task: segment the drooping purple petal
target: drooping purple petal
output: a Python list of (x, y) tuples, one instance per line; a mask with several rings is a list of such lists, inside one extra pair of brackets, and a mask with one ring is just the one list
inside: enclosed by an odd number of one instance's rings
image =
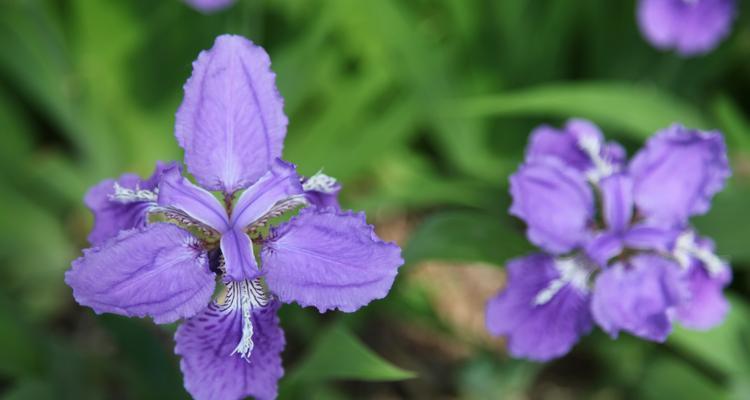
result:
[(166, 173), (159, 185), (159, 189), (158, 204), (163, 207), (175, 208), (185, 213), (192, 218), (215, 229), (221, 233), (229, 228), (228, 217), (224, 208), (221, 204), (211, 193), (200, 187), (195, 185), (178, 173)]
[(181, 318), (189, 317), (201, 311), (210, 301), (215, 286), (214, 275), (209, 271), (207, 256), (198, 246), (197, 240), (188, 232), (176, 226), (163, 223), (155, 223), (142, 228), (124, 231), (100, 247), (84, 250), (84, 255), (72, 263), (72, 268), (65, 274), (65, 281), (73, 290), (73, 295), (79, 304), (93, 308), (98, 313), (111, 313), (137, 317), (152, 316), (157, 323), (169, 323)]
[(231, 230), (224, 232), (221, 237), (220, 247), (225, 260), (226, 276), (229, 280), (237, 281), (254, 279), (259, 276), (260, 272), (253, 252), (252, 243), (249, 237), (239, 227)]
[(302, 195), (303, 191), (300, 181), (293, 164), (287, 163), (277, 158), (272, 164), (270, 170), (254, 184), (242, 193), (232, 212), (231, 221), (232, 226), (239, 228), (246, 227), (263, 216), (271, 210), (275, 204), (295, 196)]
[(284, 334), (279, 324), (277, 313), (280, 304), (274, 301), (267, 306), (253, 310), (252, 317), (253, 334), (252, 339), (254, 346), (249, 358), (245, 359), (238, 354), (232, 354), (242, 336), (243, 322), (242, 310), (232, 307), (225, 307), (213, 303), (201, 313), (187, 321), (179, 327), (175, 335), (176, 346), (175, 353), (181, 356), (180, 366), (183, 374), (187, 391), (197, 400), (213, 400), (242, 399), (248, 396), (253, 396), (259, 400), (275, 399), (277, 395), (278, 381), (283, 375), (281, 356), (285, 343)]
[(540, 361), (544, 361), (564, 355), (576, 344), (580, 337), (588, 333), (592, 327), (592, 321), (589, 309), (589, 294), (585, 289), (564, 281), (551, 296), (546, 296), (543, 302), (538, 298), (546, 290), (550, 290), (561, 276), (552, 257), (542, 254), (537, 254), (509, 261), (507, 269), (509, 277), (506, 289), (488, 302), (486, 317), (486, 328), (494, 335), (503, 335), (508, 337), (509, 352), (514, 356)]
[(728, 312), (729, 304), (723, 295), (723, 290), (731, 280), (731, 270), (728, 264), (714, 253), (715, 246), (712, 240), (698, 236), (692, 229), (681, 233), (674, 243), (673, 254), (678, 263), (682, 266), (683, 270), (682, 278), (687, 288), (686, 296), (677, 310), (677, 317), (683, 325), (689, 328), (703, 330), (708, 329), (720, 323)]
[(220, 11), (231, 6), (236, 0), (185, 0), (186, 3), (195, 9), (203, 13), (208, 14)]
[(513, 200), (509, 213), (524, 220), (527, 225), (527, 235), (530, 241), (552, 253), (564, 253), (581, 244), (588, 235), (587, 227), (593, 216), (593, 196), (590, 188), (581, 174), (553, 159), (540, 159), (533, 162), (522, 165), (518, 171), (510, 177), (510, 189)]
[(526, 152), (526, 161), (530, 162), (540, 158), (557, 158), (565, 165), (585, 174), (597, 169), (597, 162), (609, 164), (612, 173), (622, 168), (625, 158), (625, 150), (618, 144), (613, 142), (605, 143), (604, 138), (599, 128), (591, 122), (583, 119), (570, 119), (562, 130), (545, 125), (540, 126), (532, 132)]
[(613, 337), (617, 337), (620, 331), (625, 331), (645, 339), (662, 342), (667, 338), (672, 328), (670, 315), (684, 296), (684, 289), (680, 280), (679, 266), (671, 261), (656, 255), (642, 254), (631, 258), (627, 264), (618, 263), (602, 272), (596, 281), (591, 304), (593, 316), (599, 326)]
[(725, 182), (731, 173), (728, 162), (724, 140), (718, 131), (705, 132), (687, 129), (680, 125), (674, 125), (658, 133), (648, 141), (647, 146), (635, 156), (630, 165), (630, 172), (634, 182), (634, 197), (637, 208), (650, 220), (660, 224), (684, 225), (689, 216), (706, 213), (709, 209), (712, 196), (723, 188)]
[(732, 23), (736, 13), (736, 5), (734, 0), (639, 0), (637, 16), (640, 29), (645, 38), (656, 48), (666, 50), (674, 49), (683, 56), (691, 56), (706, 53), (714, 49), (730, 32)]
[(364, 213), (340, 212), (310, 208), (306, 208), (290, 221), (274, 229), (261, 254), (263, 267), (270, 290), (284, 302), (296, 302), (303, 306), (315, 306), (322, 312), (331, 309), (352, 312), (373, 300), (385, 297), (394, 281), (398, 268), (403, 262), (398, 245), (381, 241), (375, 234), (372, 226), (367, 224)]
[(185, 96), (176, 116), (175, 134), (180, 145), (185, 151), (185, 161), (189, 171), (204, 188), (231, 193), (249, 186), (266, 173), (273, 161), (281, 155), (288, 120), (283, 111), (283, 101), (275, 85), (275, 74), (271, 71), (269, 56), (264, 50), (243, 37), (230, 35), (220, 35), (210, 50), (202, 52), (193, 64), (193, 74), (184, 86)]
[(315, 207), (322, 208), (332, 208), (336, 210), (340, 210), (340, 206), (338, 198), (339, 193), (343, 186), (333, 178), (320, 172), (319, 172), (310, 177), (302, 179), (302, 184), (305, 196), (309, 204)]
[(731, 282), (731, 270), (726, 265), (717, 275), (711, 275), (699, 262), (695, 262), (688, 270), (683, 272), (683, 279), (686, 283), (687, 289), (687, 296), (679, 306), (676, 315), (681, 324), (688, 328), (700, 330), (707, 330), (721, 323), (729, 310), (729, 304), (722, 291)]
[(116, 180), (108, 179), (101, 182), (89, 190), (84, 199), (86, 205), (94, 215), (94, 226), (88, 237), (89, 242), (93, 245), (98, 245), (111, 238), (116, 236), (120, 231), (143, 226), (147, 223), (147, 211), (156, 201), (155, 189), (162, 174), (166, 170), (176, 167), (176, 163), (167, 163), (157, 162), (157, 166), (149, 179), (145, 180), (134, 174), (124, 174)]

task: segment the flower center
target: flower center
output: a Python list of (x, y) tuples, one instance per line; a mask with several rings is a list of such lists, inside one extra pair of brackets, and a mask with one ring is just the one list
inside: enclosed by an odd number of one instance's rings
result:
[(269, 298), (264, 289), (259, 279), (250, 281), (231, 282), (228, 286), (224, 306), (236, 309), (240, 309), (242, 314), (242, 335), (240, 340), (232, 354), (238, 354), (244, 358), (248, 358), (253, 350), (254, 344), (252, 340), (253, 333), (252, 314), (254, 309), (266, 307), (269, 303)]

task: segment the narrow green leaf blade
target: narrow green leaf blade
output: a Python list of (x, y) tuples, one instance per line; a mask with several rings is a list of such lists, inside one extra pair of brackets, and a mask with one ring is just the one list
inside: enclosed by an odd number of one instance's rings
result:
[(347, 329), (337, 325), (321, 334), (317, 341), (312, 345), (312, 350), (297, 368), (292, 373), (289, 379), (308, 381), (318, 381), (336, 379), (372, 381), (395, 381), (409, 379), (415, 377), (414, 373), (395, 366), (380, 357), (367, 347)]
[(609, 127), (622, 130), (639, 138), (646, 138), (658, 130), (676, 122), (695, 128), (705, 128), (710, 126), (698, 110), (674, 97), (653, 87), (619, 82), (582, 82), (580, 83), (564, 83), (547, 85), (517, 91), (458, 101), (447, 105), (446, 112), (457, 116), (472, 117), (503, 116), (552, 116), (565, 118), (576, 117), (588, 118)]

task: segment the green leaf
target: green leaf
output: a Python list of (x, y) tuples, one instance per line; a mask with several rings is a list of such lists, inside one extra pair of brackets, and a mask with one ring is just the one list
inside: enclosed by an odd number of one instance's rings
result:
[(742, 266), (744, 262), (750, 260), (750, 247), (747, 243), (747, 239), (750, 235), (750, 215), (747, 211), (748, 199), (750, 195), (750, 185), (739, 185), (739, 176), (731, 180), (727, 188), (716, 196), (713, 202), (711, 211), (706, 215), (695, 218), (693, 222), (701, 234), (710, 237), (716, 242), (718, 254), (728, 258), (734, 265)]
[(743, 115), (737, 104), (730, 98), (726, 96), (720, 96), (713, 104), (713, 112), (721, 130), (726, 135), (728, 143), (731, 147), (736, 147), (745, 150), (750, 149), (750, 125), (747, 120)]
[(43, 362), (42, 354), (43, 350), (42, 346), (30, 327), (17, 314), (20, 310), (12, 305), (3, 295), (0, 299), (0, 355), (0, 374), (15, 377), (25, 377), (37, 375), (42, 368)]
[(50, 399), (59, 398), (59, 393), (56, 394), (54, 389), (46, 382), (35, 379), (24, 379), (3, 394), (1, 398), (3, 400), (29, 400)]
[(311, 351), (293, 371), (288, 379), (301, 381), (346, 380), (379, 381), (396, 381), (414, 378), (416, 374), (395, 366), (380, 357), (367, 347), (346, 328), (336, 325), (322, 333), (313, 345)]
[(639, 385), (642, 399), (647, 400), (677, 399), (688, 400), (699, 400), (708, 399), (717, 400), (728, 399), (729, 393), (688, 365), (672, 357), (661, 357), (649, 364)]
[(354, 201), (354, 208), (370, 211), (377, 211), (389, 208), (403, 210), (404, 206), (414, 208), (442, 205), (455, 205), (473, 207), (488, 206), (495, 202), (499, 191), (495, 190), (480, 182), (458, 178), (447, 178), (439, 174), (431, 164), (423, 157), (417, 154), (402, 150), (391, 150), (391, 155), (380, 160), (379, 168), (374, 172), (375, 190), (367, 193)]
[(653, 87), (619, 82), (583, 82), (581, 83), (559, 83), (478, 98), (459, 100), (446, 105), (445, 112), (455, 116), (470, 117), (511, 116), (552, 116), (564, 118), (577, 117), (588, 118), (608, 127), (622, 130), (639, 138), (646, 138), (659, 129), (664, 128), (675, 122), (680, 122), (687, 126), (698, 128), (705, 128), (709, 126), (699, 111), (676, 98)]
[(415, 231), (407, 245), (404, 255), (407, 262), (412, 263), (427, 259), (434, 259), (464, 261), (482, 261), (496, 264), (500, 264), (510, 258), (519, 256), (532, 249), (526, 240), (521, 230), (515, 227), (514, 221), (506, 216), (478, 211), (449, 211), (431, 216)]
[(735, 297), (730, 297), (731, 309), (725, 321), (720, 325), (708, 331), (702, 332), (689, 330), (679, 327), (673, 332), (669, 339), (669, 343), (696, 357), (702, 362), (732, 378), (739, 379), (745, 379), (750, 373), (750, 358), (748, 338), (750, 334), (750, 323), (747, 318), (750, 314), (750, 308), (742, 299)]
[(182, 386), (182, 379), (177, 368), (177, 358), (169, 347), (171, 343), (169, 335), (152, 326), (149, 322), (109, 315), (105, 315), (96, 318), (111, 335), (124, 357), (122, 357), (125, 368), (126, 377), (131, 383), (129, 389), (135, 398), (152, 399), (180, 399), (186, 397)]

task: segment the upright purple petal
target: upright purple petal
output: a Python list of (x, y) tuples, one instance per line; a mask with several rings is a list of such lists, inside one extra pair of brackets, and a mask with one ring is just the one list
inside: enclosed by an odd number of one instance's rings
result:
[(542, 254), (537, 254), (509, 261), (507, 269), (509, 277), (506, 289), (488, 303), (486, 317), (487, 329), (494, 335), (503, 335), (508, 337), (509, 352), (514, 356), (540, 361), (546, 361), (566, 354), (578, 341), (581, 336), (586, 334), (592, 329), (592, 321), (589, 309), (589, 295), (587, 290), (578, 283), (561, 280), (562, 276), (552, 257)]
[(279, 302), (273, 302), (267, 306), (253, 311), (252, 319), (254, 347), (248, 360), (233, 352), (242, 336), (243, 318), (240, 308), (226, 307), (213, 303), (201, 313), (181, 325), (175, 335), (176, 346), (175, 353), (182, 357), (180, 364), (187, 390), (196, 400), (236, 400), (252, 396), (259, 400), (268, 400), (275, 399), (277, 395), (278, 381), (283, 375), (281, 353), (285, 345), (284, 333), (279, 324), (277, 313)]
[(351, 313), (373, 300), (385, 297), (393, 283), (399, 266), (403, 264), (399, 246), (384, 242), (375, 235), (372, 225), (367, 225), (364, 213), (338, 212), (330, 209), (326, 210), (306, 208), (290, 221), (274, 229), (261, 254), (263, 268), (269, 288), (284, 302), (296, 302), (304, 306), (315, 306), (322, 312), (332, 308)]
[(322, 208), (332, 208), (336, 210), (340, 210), (340, 206), (338, 198), (342, 185), (333, 178), (320, 172), (308, 178), (302, 179), (302, 184), (305, 196), (309, 204), (315, 207)]
[(277, 158), (271, 165), (271, 169), (267, 172), (255, 183), (241, 194), (232, 212), (231, 221), (232, 226), (239, 228), (244, 228), (267, 214), (276, 204), (295, 196), (302, 196), (303, 190), (300, 181), (293, 164), (287, 163)]
[(683, 56), (690, 56), (702, 54), (711, 51), (730, 33), (731, 26), (736, 14), (736, 5), (734, 0), (640, 0), (637, 14), (640, 30), (647, 40), (656, 48), (666, 50), (674, 49)]
[(157, 323), (169, 323), (198, 313), (209, 303), (215, 286), (214, 275), (209, 271), (207, 256), (198, 246), (197, 240), (188, 232), (176, 226), (163, 223), (155, 223), (142, 228), (124, 231), (100, 247), (84, 250), (84, 255), (72, 263), (72, 268), (65, 274), (65, 281), (73, 290), (73, 295), (79, 304), (93, 308), (98, 313), (105, 312), (137, 317), (152, 316)]
[(592, 313), (599, 326), (613, 337), (617, 337), (620, 331), (625, 331), (645, 339), (662, 342), (667, 338), (672, 328), (670, 315), (684, 296), (678, 265), (660, 256), (649, 254), (633, 256), (627, 264), (619, 263), (601, 273), (596, 282), (592, 300)]
[(545, 125), (540, 126), (532, 132), (526, 152), (526, 161), (530, 162), (540, 158), (557, 158), (564, 164), (582, 173), (587, 174), (599, 168), (604, 167), (596, 163), (607, 163), (612, 173), (622, 166), (625, 159), (624, 149), (616, 143), (605, 143), (604, 138), (599, 128), (591, 122), (583, 119), (570, 119), (562, 130)]
[(166, 163), (158, 162), (155, 170), (150, 178), (145, 180), (134, 174), (123, 174), (116, 180), (108, 179), (101, 182), (89, 190), (84, 199), (85, 204), (94, 213), (94, 226), (87, 240), (93, 245), (98, 245), (111, 238), (116, 236), (120, 231), (143, 226), (147, 223), (147, 213), (156, 201), (155, 189), (162, 174), (166, 170), (176, 167), (175, 163)]
[(189, 171), (204, 188), (231, 193), (251, 185), (267, 171), (273, 161), (281, 155), (288, 120), (283, 111), (283, 101), (275, 85), (275, 74), (271, 71), (269, 55), (260, 47), (240, 36), (223, 35), (218, 37), (210, 50), (202, 52), (193, 64), (193, 74), (184, 86), (185, 97), (176, 115), (175, 134), (180, 145), (185, 151), (185, 161)]
[(222, 253), (224, 257), (226, 270), (226, 276), (229, 280), (238, 281), (255, 279), (260, 273), (254, 254), (251, 239), (241, 229), (236, 228), (222, 233), (220, 245)]
[(229, 7), (236, 1), (234, 0), (185, 0), (186, 3), (195, 9), (203, 13), (208, 14), (220, 11)]
[(630, 165), (630, 172), (634, 182), (634, 196), (636, 205), (639, 211), (652, 221), (678, 226), (684, 224), (690, 216), (704, 213), (709, 210), (712, 196), (723, 188), (726, 180), (731, 175), (723, 136), (717, 131), (705, 132), (687, 129), (680, 125), (674, 125), (658, 133), (648, 141), (647, 146), (635, 156)]
[(209, 192), (202, 188), (195, 185), (178, 173), (166, 173), (161, 181), (159, 185), (159, 192), (158, 205), (165, 207), (174, 208), (185, 213), (192, 218), (215, 229), (221, 233), (229, 228), (228, 217), (224, 208), (220, 202)]
[(527, 225), (527, 234), (530, 241), (552, 253), (564, 253), (580, 245), (589, 234), (587, 228), (593, 217), (594, 209), (593, 196), (590, 188), (582, 175), (554, 159), (542, 159), (522, 165), (518, 171), (510, 177), (510, 189), (513, 200), (509, 213), (524, 220)]
[(602, 197), (602, 210), (604, 221), (606, 222), (608, 230), (616, 232), (623, 232), (628, 228), (631, 222), (633, 214), (633, 183), (631, 178), (623, 174), (617, 174), (606, 178), (602, 179), (599, 185)]

